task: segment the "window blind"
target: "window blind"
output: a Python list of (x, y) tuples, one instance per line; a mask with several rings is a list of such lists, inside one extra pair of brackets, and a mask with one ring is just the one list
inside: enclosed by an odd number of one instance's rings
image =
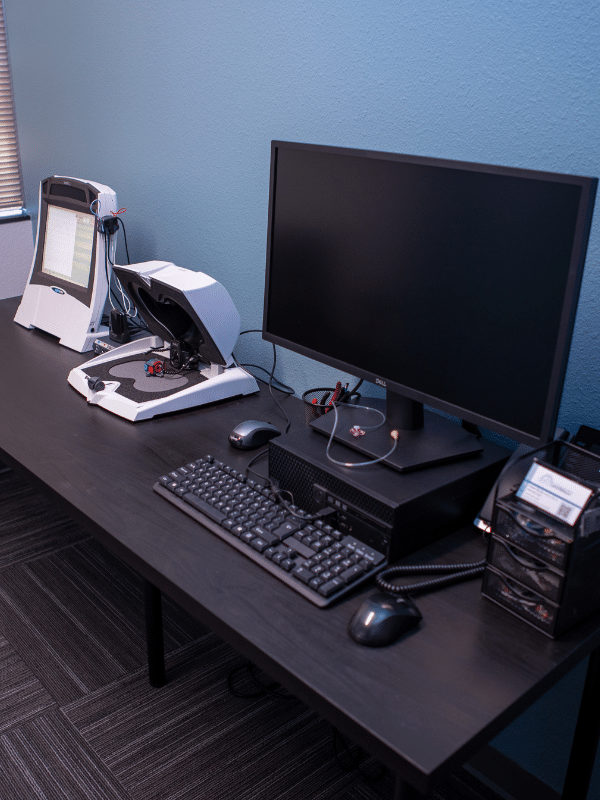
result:
[(0, 0), (0, 217), (22, 214), (24, 212), (22, 176), (18, 144), (16, 120), (11, 77), (3, 0)]

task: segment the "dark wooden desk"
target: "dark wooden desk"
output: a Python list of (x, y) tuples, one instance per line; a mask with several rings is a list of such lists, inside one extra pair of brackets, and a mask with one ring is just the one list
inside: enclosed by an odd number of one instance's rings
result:
[[(165, 418), (133, 424), (87, 403), (66, 383), (69, 369), (90, 357), (60, 347), (54, 339), (38, 331), (28, 331), (12, 322), (17, 300), (0, 301), (2, 368), (0, 399), (0, 458), (54, 497), (71, 516), (159, 590), (166, 593), (325, 718), (397, 772), (397, 799), (425, 793), (438, 776), (467, 760), (600, 643), (600, 614), (554, 643), (481, 597), (478, 580), (418, 599), (425, 620), (419, 630), (388, 649), (372, 650), (357, 645), (346, 635), (347, 622), (361, 600), (360, 594), (331, 609), (318, 609), (153, 493), (151, 487), (158, 475), (208, 452), (242, 469), (250, 456), (229, 448), (226, 435), (235, 423), (252, 417), (281, 423), (268, 392)], [(482, 543), (469, 528), (431, 547), (429, 555), (445, 560), (474, 560), (482, 556)], [(584, 799), (587, 787), (581, 764), (571, 762), (568, 797)], [(302, 408), (295, 398), (283, 400), (295, 425), (303, 424)], [(595, 703), (596, 681), (589, 681), (589, 690)], [(588, 732), (581, 743), (593, 748)]]

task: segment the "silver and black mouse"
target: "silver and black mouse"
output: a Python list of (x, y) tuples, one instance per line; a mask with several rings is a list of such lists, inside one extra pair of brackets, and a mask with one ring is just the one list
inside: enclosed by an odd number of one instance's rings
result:
[(276, 427), (269, 423), (256, 420), (248, 420), (239, 424), (233, 429), (228, 438), (231, 445), (239, 449), (254, 449), (266, 444), (271, 439), (282, 434)]

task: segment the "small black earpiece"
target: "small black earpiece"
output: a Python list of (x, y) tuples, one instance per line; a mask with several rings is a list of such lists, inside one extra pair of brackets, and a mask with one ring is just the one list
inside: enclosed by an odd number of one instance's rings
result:
[(97, 392), (101, 391), (105, 389), (105, 384), (100, 378), (88, 376), (87, 381), (89, 388), (93, 391)]

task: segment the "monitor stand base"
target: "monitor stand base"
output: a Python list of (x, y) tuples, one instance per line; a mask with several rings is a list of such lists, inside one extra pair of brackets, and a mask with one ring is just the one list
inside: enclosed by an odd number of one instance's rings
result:
[[(397, 446), (392, 454), (383, 460), (386, 465), (401, 472), (405, 472), (434, 466), (477, 455), (482, 452), (482, 445), (476, 437), (451, 420), (433, 412), (424, 410), (424, 426), (416, 430), (400, 431)], [(349, 454), (348, 463), (377, 459), (390, 451), (393, 445), (391, 434), (393, 427), (386, 422), (381, 427), (373, 429), (368, 426), (377, 426), (380, 421), (379, 414), (361, 406), (341, 403), (337, 406), (338, 418), (334, 439), (355, 451)], [(332, 409), (311, 423), (313, 429), (330, 437), (335, 421), (335, 413)], [(350, 431), (357, 428), (365, 433), (354, 436)], [(332, 456), (339, 460), (339, 456)]]

